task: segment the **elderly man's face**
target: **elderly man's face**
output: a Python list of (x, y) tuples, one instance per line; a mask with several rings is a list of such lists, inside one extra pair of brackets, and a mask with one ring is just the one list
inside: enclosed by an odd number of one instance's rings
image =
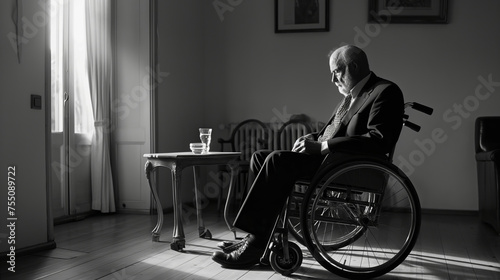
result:
[(330, 66), (330, 70), (332, 77), (332, 82), (337, 86), (340, 93), (347, 96), (356, 83), (351, 74), (350, 70), (349, 65), (345, 65), (342, 61), (338, 59), (340, 53), (336, 52), (330, 56), (330, 60), (329, 62)]

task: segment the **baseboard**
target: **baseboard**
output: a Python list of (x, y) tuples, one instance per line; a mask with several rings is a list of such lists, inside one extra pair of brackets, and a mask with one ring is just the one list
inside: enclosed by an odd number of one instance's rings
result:
[(128, 209), (118, 209), (117, 212), (119, 214), (135, 214), (144, 215), (148, 215), (150, 214), (150, 210), (142, 209), (132, 209), (126, 208)]
[[(157, 213), (157, 209), (146, 210), (144, 209), (119, 209), (117, 212), (117, 213), (122, 214), (131, 214), (150, 215), (156, 215)], [(167, 208), (164, 208), (163, 211), (164, 214), (173, 213), (173, 208), (171, 207)]]
[(74, 215), (59, 217), (54, 219), (54, 225), (58, 225), (66, 223), (79, 221), (91, 216), (99, 214), (99, 212), (97, 211), (90, 211), (88, 212), (82, 213)]
[[(29, 255), (30, 254), (42, 251), (56, 248), (56, 242), (54, 241), (50, 241), (48, 242), (31, 246), (19, 249), (16, 249), (15, 254), (17, 256)], [(8, 259), (7, 254), (10, 252), (1, 252), (0, 260), (6, 260)]]

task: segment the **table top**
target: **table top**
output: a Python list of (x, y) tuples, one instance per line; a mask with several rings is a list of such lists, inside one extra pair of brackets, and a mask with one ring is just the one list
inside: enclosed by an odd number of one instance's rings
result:
[(157, 159), (166, 158), (214, 158), (221, 157), (234, 156), (238, 156), (242, 153), (240, 152), (221, 152), (213, 151), (215, 152), (211, 152), (203, 154), (195, 154), (192, 152), (178, 152), (158, 153), (154, 153), (144, 154), (143, 157), (148, 158), (159, 158)]

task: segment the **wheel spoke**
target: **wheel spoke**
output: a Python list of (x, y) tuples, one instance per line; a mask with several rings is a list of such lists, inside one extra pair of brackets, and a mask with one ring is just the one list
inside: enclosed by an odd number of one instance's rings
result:
[(393, 269), (403, 261), (412, 249), (417, 237), (420, 226), (420, 206), (417, 195), (412, 184), (407, 177), (398, 172), (395, 166), (383, 163), (363, 161), (344, 164), (317, 180), (320, 184), (311, 185), (302, 202), (302, 213), (301, 222), (306, 225), (303, 230), (304, 241), (315, 259), (326, 268), (342, 276), (351, 277), (375, 277), (384, 274)]

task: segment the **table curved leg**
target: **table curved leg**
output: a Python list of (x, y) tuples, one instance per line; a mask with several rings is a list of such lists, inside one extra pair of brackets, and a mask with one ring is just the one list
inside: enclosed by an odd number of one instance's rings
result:
[(182, 200), (180, 196), (182, 191), (180, 190), (181, 184), (181, 170), (178, 170), (177, 166), (174, 164), (171, 169), (172, 179), (173, 201), (173, 213), (174, 217), (173, 238), (171, 248), (173, 250), (179, 251), (185, 248), (185, 236), (182, 223)]
[(151, 162), (147, 161), (145, 165), (145, 171), (149, 186), (153, 195), (154, 200), (156, 204), (157, 214), (157, 222), (155, 227), (153, 228), (152, 233), (152, 241), (154, 242), (158, 242), (160, 237), (162, 225), (163, 225), (163, 210), (159, 196), (156, 189), (156, 184), (152, 184), (151, 172), (154, 170), (153, 164)]

